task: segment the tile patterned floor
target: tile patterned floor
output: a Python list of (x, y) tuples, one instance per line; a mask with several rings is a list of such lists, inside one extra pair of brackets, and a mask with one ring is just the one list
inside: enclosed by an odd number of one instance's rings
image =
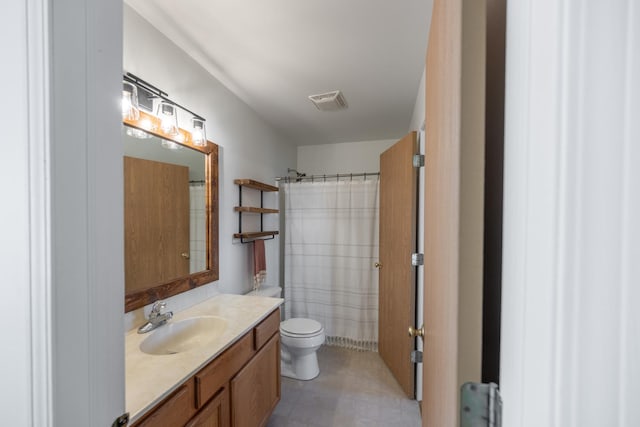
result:
[(355, 427), (359, 426), (376, 427), (419, 427), (421, 423), (418, 403), (405, 397), (399, 386), (377, 353), (369, 352), (360, 352), (334, 347), (322, 346), (318, 352), (320, 375), (312, 381), (298, 381), (282, 377), (282, 397), (266, 427)]

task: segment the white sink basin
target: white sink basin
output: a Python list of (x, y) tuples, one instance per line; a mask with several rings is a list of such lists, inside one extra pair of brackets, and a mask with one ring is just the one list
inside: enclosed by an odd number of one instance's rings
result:
[(169, 355), (188, 351), (211, 343), (217, 339), (225, 330), (227, 326), (227, 321), (222, 318), (214, 316), (202, 316), (186, 319), (181, 321), (168, 323), (151, 332), (150, 336), (144, 339), (140, 345), (140, 350), (147, 354), (158, 355)]

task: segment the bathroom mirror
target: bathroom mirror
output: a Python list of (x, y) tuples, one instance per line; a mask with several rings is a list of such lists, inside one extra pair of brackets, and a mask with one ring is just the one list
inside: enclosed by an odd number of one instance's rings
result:
[(218, 146), (210, 141), (204, 146), (195, 146), (190, 139), (190, 133), (181, 129), (177, 135), (166, 135), (155, 123), (156, 117), (141, 111), (139, 120), (124, 119), (123, 131), (124, 157), (123, 161), (124, 181), (125, 265), (125, 312), (140, 308), (157, 300), (166, 298), (216, 280), (219, 276), (218, 255)]

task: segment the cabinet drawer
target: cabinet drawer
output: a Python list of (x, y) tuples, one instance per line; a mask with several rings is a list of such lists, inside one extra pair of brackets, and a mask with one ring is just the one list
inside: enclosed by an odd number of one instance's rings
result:
[(182, 385), (166, 399), (155, 407), (149, 415), (133, 426), (137, 427), (151, 427), (182, 426), (197, 412), (194, 405), (194, 381), (191, 379)]
[(253, 343), (253, 333), (250, 331), (234, 344), (195, 375), (196, 393), (196, 406), (199, 408), (203, 405), (221, 389), (230, 379), (254, 354)]
[(279, 331), (280, 319), (280, 311), (281, 310), (277, 309), (272, 313), (264, 320), (260, 324), (254, 328), (254, 349), (257, 350), (261, 348), (275, 333)]

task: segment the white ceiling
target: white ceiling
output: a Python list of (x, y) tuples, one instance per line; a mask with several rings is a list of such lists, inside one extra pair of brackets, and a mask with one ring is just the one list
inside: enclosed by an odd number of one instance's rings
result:
[[(407, 132), (423, 72), (432, 0), (126, 0), (128, 4), (192, 57), (273, 126), (292, 138), (296, 145), (361, 141), (398, 138)], [(350, 108), (339, 112), (320, 112), (306, 96), (341, 89)]]

